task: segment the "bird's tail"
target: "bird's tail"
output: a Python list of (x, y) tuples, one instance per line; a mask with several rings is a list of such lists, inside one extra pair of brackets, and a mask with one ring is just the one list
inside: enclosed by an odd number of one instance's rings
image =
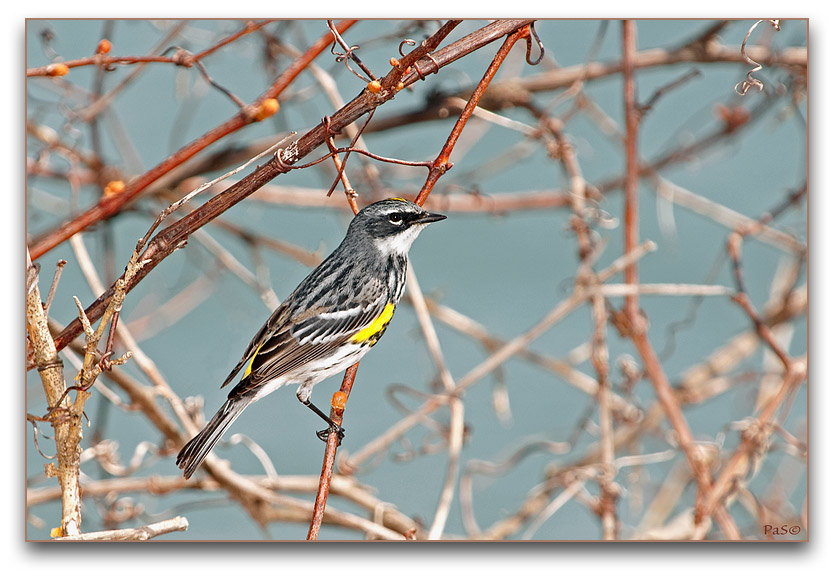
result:
[(254, 398), (245, 396), (228, 399), (225, 403), (199, 433), (182, 448), (177, 457), (177, 466), (184, 470), (184, 478), (189, 479), (202, 463), (205, 458), (232, 423)]

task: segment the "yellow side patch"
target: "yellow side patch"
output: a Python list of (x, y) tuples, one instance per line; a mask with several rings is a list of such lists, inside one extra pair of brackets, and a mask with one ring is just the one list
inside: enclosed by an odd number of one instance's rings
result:
[(252, 366), (257, 355), (262, 345), (256, 349), (254, 353), (250, 359), (246, 369), (243, 375), (244, 378), (249, 375), (252, 371)]
[(394, 303), (388, 303), (383, 310), (368, 326), (354, 334), (350, 339), (353, 343), (361, 343), (367, 341), (384, 330), (390, 321), (393, 315), (395, 307)]

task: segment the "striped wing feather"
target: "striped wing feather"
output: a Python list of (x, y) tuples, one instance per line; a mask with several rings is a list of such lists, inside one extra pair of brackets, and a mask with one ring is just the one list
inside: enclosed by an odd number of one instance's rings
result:
[(243, 367), (251, 362), (251, 371), (235, 388), (230, 396), (241, 395), (274, 379), (293, 372), (313, 360), (326, 357), (336, 350), (349, 338), (373, 322), (383, 311), (388, 301), (387, 293), (379, 281), (371, 280), (359, 295), (367, 300), (353, 300), (346, 304), (318, 305), (306, 308), (298, 315), (292, 316), (283, 305), (292, 302), (289, 298), (276, 310), (260, 330), (247, 348), (244, 355), (227, 378), (223, 386), (229, 383)]

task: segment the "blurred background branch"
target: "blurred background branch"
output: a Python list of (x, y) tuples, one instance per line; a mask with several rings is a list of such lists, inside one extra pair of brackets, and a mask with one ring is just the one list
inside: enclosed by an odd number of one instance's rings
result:
[[(42, 540), (56, 534), (86, 539), (302, 539), (308, 531), (319, 485), (322, 448), (287, 391), (242, 419), (192, 480), (181, 479), (172, 458), (225, 393), (215, 390), (263, 318), (340, 239), (353, 211), (383, 197), (420, 198), (428, 209), (449, 213), (448, 227), (416, 242), (406, 299), (385, 338), (365, 360), (344, 419), (347, 436), (331, 460), (333, 472), (317, 536), (323, 539), (804, 539), (807, 534), (807, 201), (808, 21), (787, 19), (776, 27), (743, 20), (538, 21), (495, 59), (506, 36), (529, 28), (530, 20), (256, 21), (27, 20), (26, 245), (48, 282), (59, 265), (48, 295), (34, 264), (27, 279), (27, 537)], [(116, 316), (85, 344), (76, 295), (92, 327), (114, 297), (137, 241), (168, 207), (174, 207), (133, 267)], [(283, 141), (277, 153), (186, 198), (189, 193)], [(750, 73), (761, 91), (735, 92)], [(65, 390), (79, 376), (84, 390)]]

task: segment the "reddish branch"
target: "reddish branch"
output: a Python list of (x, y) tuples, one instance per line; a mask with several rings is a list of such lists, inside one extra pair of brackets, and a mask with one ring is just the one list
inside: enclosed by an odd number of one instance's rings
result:
[[(291, 158), (279, 155), (158, 234), (150, 242), (143, 258), (145, 264), (128, 285), (128, 292), (166, 257), (185, 244), (189, 235), (279, 175), (292, 169), (292, 163), (304, 157), (326, 142), (328, 131), (323, 122), (293, 143)], [(441, 51), (446, 55), (443, 59), (447, 64), (479, 48), (489, 39), (495, 40), (526, 25), (529, 21), (503, 20), (492, 23), (477, 31), (460, 39)], [(382, 90), (377, 93), (366, 90), (330, 117), (330, 132), (338, 132), (365, 114), (396, 96), (396, 90)], [(424, 55), (429, 54), (460, 21), (450, 21), (401, 60), (381, 82), (383, 87), (397, 86), (410, 70), (402, 64), (410, 62), (419, 63)], [(103, 205), (99, 205), (72, 221), (73, 227), (65, 226), (49, 235), (47, 246), (61, 242), (77, 226), (82, 228), (83, 215), (100, 212)], [(76, 318), (56, 338), (56, 347), (61, 350), (82, 331), (81, 322)], [(114, 292), (112, 287), (85, 310), (90, 321), (98, 320)], [(306, 64), (313, 49), (311, 48), (280, 77), (287, 81), (280, 86), (281, 90)], [(109, 199), (119, 200), (133, 188), (131, 183), (122, 194)], [(118, 203), (118, 207), (110, 208), (114, 212), (123, 207), (125, 203)], [(27, 357), (27, 368), (32, 368), (31, 357)], [(174, 155), (181, 156), (192, 145)], [(175, 166), (167, 160), (162, 165)], [(424, 58), (428, 62), (432, 62), (432, 58)], [(147, 174), (141, 180), (147, 181)], [(297, 69), (296, 74), (289, 73)]]
[[(271, 87), (250, 105), (242, 109), (232, 118), (193, 141), (170, 156), (153, 168), (130, 182), (121, 194), (102, 198), (96, 205), (49, 233), (34, 241), (30, 247), (30, 252), (34, 260), (75, 234), (118, 213), (147, 189), (152, 183), (212, 144), (247, 125), (257, 121), (256, 114), (267, 99), (276, 99), (290, 84), (332, 41), (332, 36), (329, 32), (324, 35), (282, 73)], [(339, 22), (337, 29), (344, 31), (354, 24), (355, 20)]]
[[(279, 151), (272, 160), (160, 232), (150, 241), (141, 258), (143, 267), (132, 279), (128, 289), (132, 288), (166, 257), (186, 243), (188, 236), (279, 175), (293, 169), (294, 164), (354, 121), (394, 97), (399, 90), (467, 54), (502, 36), (509, 35), (482, 82), (485, 89), (516, 40), (527, 35), (527, 21), (500, 21), (492, 23), (452, 44), (435, 55), (431, 53), (461, 21), (449, 21), (434, 34), (394, 64), (392, 69), (380, 82), (376, 90), (367, 89), (337, 112), (300, 138), (286, 151)], [(33, 245), (41, 254), (86, 227), (115, 214), (154, 181), (195, 154), (207, 145), (250, 121), (242, 112), (230, 121), (189, 145), (131, 184), (122, 195), (102, 200), (98, 205)], [(436, 181), (447, 168), (448, 157), (465, 123), (483, 92), (483, 87), (473, 97), (472, 105), (465, 108), (441, 154), (432, 166), (427, 184), (421, 192), (420, 202), (424, 201)], [(338, 439), (335, 433), (328, 439), (320, 487), (310, 531), (310, 539), (316, 538), (323, 517)], [(330, 41), (329, 34), (304, 54), (256, 104), (277, 95)], [(346, 373), (338, 403), (330, 410), (334, 420), (340, 422), (346, 400), (352, 386), (356, 367)], [(76, 319), (55, 339), (59, 349), (65, 347), (81, 330), (81, 323)], [(113, 293), (112, 288), (86, 310), (89, 320), (96, 320), (105, 309)]]
[[(658, 357), (648, 339), (636, 295), (627, 296), (625, 309), (633, 342), (657, 395), (659, 403), (676, 436), (697, 482), (696, 522), (703, 524), (715, 516), (728, 538), (738, 537), (738, 530), (724, 508), (725, 499), (738, 483), (747, 460), (760, 449), (778, 409), (807, 375), (807, 362), (801, 358), (791, 359), (771, 333), (772, 321), (757, 314), (745, 291), (741, 275), (740, 252), (741, 237), (755, 232), (753, 228), (732, 233), (727, 252), (732, 259), (739, 292), (734, 298), (750, 319), (759, 336), (777, 355), (785, 366), (782, 387), (767, 402), (761, 412), (742, 433), (740, 445), (713, 482), (701, 446), (695, 441), (680, 406), (688, 402), (671, 387)], [(425, 43), (401, 59), (381, 82), (381, 94), (376, 96), (366, 91), (328, 120), (330, 126), (320, 126), (298, 140), (292, 158), (279, 158), (259, 169), (240, 183), (229, 188), (155, 237), (144, 256), (148, 261), (136, 282), (168, 255), (183, 244), (191, 233), (278, 175), (291, 169), (305, 150), (311, 151), (320, 143), (329, 143), (333, 133), (361, 115), (366, 106), (371, 112), (403, 86), (417, 81), (495, 38), (505, 21), (485, 27), (436, 53)], [(633, 23), (627, 22), (624, 29), (624, 55), (621, 65), (625, 82), (626, 134), (626, 168), (625, 179), (608, 182), (598, 189), (604, 191), (622, 186), (625, 193), (625, 253), (636, 246), (639, 237), (639, 224), (637, 208), (637, 187), (640, 176), (651, 173), (656, 167), (639, 164), (637, 141), (639, 111), (634, 92), (634, 71), (648, 65), (636, 50)], [(431, 172), (417, 199), (422, 204), (440, 177), (450, 167), (448, 160), (463, 127), (483, 90), (476, 96), (472, 94), (441, 152), (433, 162), (424, 162)], [(338, 438), (333, 434), (327, 443), (313, 519), (307, 539), (316, 539), (321, 525), (334, 467)], [(741, 123), (729, 123), (697, 145), (673, 151), (655, 163), (661, 166), (682, 160), (685, 156), (732, 134), (740, 127), (749, 125), (744, 117)], [(333, 398), (331, 418), (341, 426), (344, 405), (352, 387), (356, 370), (356, 365), (345, 373), (341, 389)], [(760, 220), (761, 227), (807, 192), (804, 188), (788, 198), (784, 204)], [(614, 494), (603, 491), (602, 500), (610, 500), (601, 511), (615, 518)], [(610, 374), (607, 363), (596, 365), (600, 379), (600, 393)], [(485, 87), (500, 64), (494, 60), (478, 87)], [(549, 202), (541, 195), (532, 200), (508, 201), (538, 207)], [(604, 310), (597, 304), (597, 332), (604, 332)], [(475, 209), (490, 202), (471, 195), (467, 200)], [(626, 282), (638, 283), (635, 265), (626, 272)], [(102, 310), (110, 297), (106, 293), (96, 302)], [(445, 36), (458, 24), (453, 20), (444, 26)], [(605, 417), (604, 406), (607, 396), (600, 394), (600, 414)], [(600, 353), (606, 337), (594, 335)], [(557, 201), (561, 204), (569, 203), (571, 195), (562, 195)], [(260, 509), (261, 498), (251, 502), (252, 511)], [(613, 456), (613, 450), (608, 450), (603, 460), (607, 465)], [(341, 178), (344, 171), (344, 159), (336, 165)], [(348, 150), (331, 150), (334, 162), (338, 161), (337, 153)], [(435, 197), (428, 204), (447, 203)], [(512, 34), (524, 37), (525, 27)], [(59, 344), (70, 335), (65, 332), (58, 339)], [(88, 311), (91, 320), (98, 317)]]
[[(626, 20), (623, 24), (623, 66), (626, 137), (625, 143), (626, 167), (624, 190), (624, 253), (628, 253), (637, 245), (639, 237), (639, 229), (638, 212), (639, 160), (637, 143), (640, 114), (636, 101), (636, 93), (634, 83), (634, 62), (636, 55), (636, 26), (634, 20)], [(625, 296), (625, 313), (636, 325), (639, 317), (638, 296)], [(626, 284), (638, 284), (637, 264), (634, 263), (625, 268), (624, 277)]]
[(797, 388), (807, 376), (807, 364), (805, 360), (792, 360), (786, 370), (780, 390), (769, 401), (760, 414), (749, 422), (749, 426), (743, 430), (738, 448), (727, 462), (699, 506), (699, 516), (703, 522), (715, 513), (724, 511), (723, 504), (728, 493), (732, 491), (738, 480), (745, 478), (748, 458), (753, 454), (762, 450), (767, 446), (773, 418), (787, 396)]
[(180, 66), (190, 67), (202, 59), (223, 47), (235, 41), (242, 36), (256, 31), (274, 20), (265, 20), (258, 22), (248, 22), (242, 29), (203, 51), (193, 55), (184, 51), (179, 51), (172, 56), (159, 55), (153, 56), (108, 56), (101, 52), (92, 56), (27, 69), (26, 77), (49, 76), (55, 76), (55, 65), (60, 64), (68, 69), (86, 66), (96, 66), (106, 70), (118, 64), (163, 63), (174, 64)]
[[(324, 460), (310, 527), (306, 540), (317, 540), (319, 531), (323, 520), (328, 495), (333, 474), (336, 454), (339, 443), (338, 433), (333, 432), (327, 437)], [(345, 371), (340, 391), (333, 394), (330, 418), (336, 425), (341, 426), (346, 403), (352, 388), (358, 368), (358, 362)]]
[(465, 125), (476, 108), (481, 98), (514, 44), (521, 38), (529, 36), (529, 25), (521, 28), (507, 38), (501, 47), (464, 107), (447, 140), (431, 167), (428, 178), (414, 201), (419, 205), (423, 205), (434, 186), (442, 175), (451, 168), (449, 157)]
[[(680, 447), (684, 453), (697, 483), (698, 495), (696, 502), (696, 515), (701, 512), (700, 507), (704, 497), (711, 489), (712, 483), (708, 467), (703, 454), (699, 452), (694, 437), (659, 359), (648, 338), (646, 322), (639, 310), (635, 295), (633, 303), (626, 301), (625, 314), (628, 321), (628, 333), (644, 365), (647, 376), (654, 387), (660, 404), (670, 424), (677, 435)], [(626, 110), (626, 156), (625, 235), (626, 253), (637, 240), (637, 226), (636, 199), (639, 174), (639, 161), (637, 155), (637, 132), (639, 124), (639, 116), (634, 95), (634, 70), (633, 61), (636, 50), (635, 25), (633, 21), (625, 21), (623, 27), (624, 59), (623, 67), (625, 80), (624, 86)], [(720, 508), (718, 521), (728, 539), (740, 539), (739, 532), (726, 510)], [(637, 283), (636, 269), (626, 269), (626, 283)], [(700, 523), (696, 517), (696, 524)]]
[[(422, 205), (441, 176), (450, 168), (449, 157), (464, 127), (474, 111), (481, 97), (513, 46), (519, 39), (529, 37), (530, 33), (530, 25), (524, 25), (506, 38), (460, 115), (440, 153), (430, 167), (430, 171), (425, 183), (415, 200), (418, 205)], [(324, 461), (312, 519), (307, 539), (316, 541), (324, 515), (339, 439), (337, 433), (332, 432), (327, 439)], [(352, 387), (358, 363), (346, 371), (340, 391), (334, 394), (330, 417), (337, 425), (341, 425), (344, 407)], [(416, 62), (415, 58), (405, 60), (395, 65), (395, 69), (407, 70), (410, 62)], [(340, 174), (345, 169), (342, 165), (336, 164)], [(383, 82), (390, 82), (390, 73)], [(430, 62), (437, 64), (433, 57)]]
[[(732, 265), (737, 291), (732, 300), (740, 305), (750, 320), (756, 333), (763, 344), (767, 345), (784, 366), (784, 373), (780, 390), (770, 397), (759, 415), (749, 421), (748, 426), (742, 431), (740, 444), (730, 459), (724, 466), (714, 483), (705, 494), (696, 511), (696, 523), (701, 523), (698, 533), (702, 535), (707, 527), (703, 524), (717, 512), (723, 510), (723, 502), (734, 487), (739, 479), (744, 477), (749, 458), (754, 454), (766, 448), (776, 412), (786, 399), (802, 382), (807, 376), (807, 362), (804, 357), (792, 358), (779, 343), (767, 322), (756, 311), (749, 299), (744, 282), (741, 261), (741, 246), (744, 236), (755, 231), (756, 226), (739, 229), (731, 233), (728, 240), (727, 249)], [(771, 213), (766, 214), (755, 224), (762, 226), (804, 194), (804, 187), (791, 195)]]

